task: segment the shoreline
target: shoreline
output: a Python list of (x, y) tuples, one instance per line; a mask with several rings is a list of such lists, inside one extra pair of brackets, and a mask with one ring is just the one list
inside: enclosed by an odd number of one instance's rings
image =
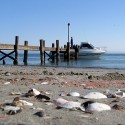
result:
[[(64, 97), (58, 96), (63, 92), (67, 93), (75, 91), (80, 93), (82, 95), (95, 91), (103, 93), (108, 90), (114, 92), (118, 89), (125, 90), (125, 70), (110, 69), (86, 68), (74, 68), (50, 67), (28, 66), (10, 66), (3, 65), (5, 66), (0, 66), (0, 92), (1, 96), (0, 100), (0, 104), (12, 102), (13, 98), (18, 96), (20, 98), (33, 103), (33, 107), (25, 106), (20, 113), (13, 115), (7, 115), (3, 119), (1, 117), (6, 113), (0, 109), (0, 119), (0, 124), (5, 123), (9, 124), (10, 123), (18, 123), (28, 125), (35, 125), (33, 124), (40, 125), (40, 124), (47, 125), (64, 125), (64, 124), (68, 125), (72, 124), (73, 125), (97, 125), (101, 124), (106, 125), (113, 125), (124, 124), (125, 120), (124, 119), (125, 111), (114, 110), (101, 112), (97, 112), (92, 114), (85, 113), (81, 111), (77, 110), (60, 109), (56, 109), (54, 105), (50, 103), (44, 102), (40, 102), (36, 100), (32, 97), (28, 98), (21, 96), (29, 90), (29, 89), (34, 88), (40, 91), (50, 93), (48, 96), (53, 100), (59, 98), (63, 98), (72, 101), (78, 101), (82, 103), (88, 100), (82, 99), (78, 97), (62, 96)], [(108, 98), (106, 99), (96, 100), (96, 101), (105, 103), (111, 106), (115, 104), (121, 105), (125, 108), (124, 98), (120, 98), (118, 102), (112, 102), (116, 98)], [(34, 108), (42, 108), (45, 114), (45, 117), (39, 117), (34, 115), (38, 110)], [(10, 95), (11, 92), (20, 92), (21, 95)], [(45, 82), (47, 84), (41, 84)]]

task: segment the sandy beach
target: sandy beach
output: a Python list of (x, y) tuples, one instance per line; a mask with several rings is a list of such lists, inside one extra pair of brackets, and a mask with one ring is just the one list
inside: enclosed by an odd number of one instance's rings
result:
[[(125, 125), (125, 98), (119, 98), (115, 102), (116, 98), (111, 98), (101, 99), (95, 100), (95, 101), (107, 104), (112, 107), (113, 105), (117, 104), (123, 107), (123, 110), (118, 110), (112, 109), (109, 111), (95, 112), (91, 114), (90, 113), (86, 113), (80, 110), (73, 109), (73, 110), (61, 108), (57, 110), (56, 106), (51, 102), (58, 98), (62, 98), (71, 101), (77, 101), (81, 103), (85, 102), (90, 99), (85, 99), (78, 97), (67, 96), (67, 93), (72, 92), (77, 92), (81, 94), (79, 95), (84, 95), (90, 92), (97, 92), (106, 93), (107, 91), (114, 92), (120, 89), (125, 90), (125, 70), (115, 69), (81, 68), (50, 67), (30, 66), (13, 66), (1, 65), (0, 68), (0, 104), (7, 103), (11, 103), (15, 97), (19, 97), (24, 100), (33, 103), (33, 106), (24, 106), (21, 112), (14, 115), (9, 115), (4, 111), (0, 108), (0, 125), (16, 125), (20, 124), (27, 125)], [(27, 91), (34, 88), (41, 92), (45, 93), (50, 98), (50, 102), (42, 102), (37, 100), (33, 97), (27, 97), (23, 96)], [(37, 112), (41, 110), (44, 112), (44, 116), (42, 118), (34, 114)], [(64, 96), (60, 96), (61, 92), (66, 94)], [(19, 93), (21, 94), (11, 94), (13, 93)]]

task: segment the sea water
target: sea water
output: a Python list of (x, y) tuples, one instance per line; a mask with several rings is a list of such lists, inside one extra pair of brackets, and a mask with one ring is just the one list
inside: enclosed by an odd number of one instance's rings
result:
[[(41, 65), (40, 60), (40, 54), (39, 52), (35, 52), (29, 51), (28, 54), (28, 65), (32, 65), (33, 67), (33, 65), (44, 66), (65, 67), (71, 67), (78, 68), (76, 67), (87, 68), (112, 68), (121, 69), (125, 69), (125, 53), (107, 53), (103, 55), (100, 56), (100, 58), (91, 58), (85, 59), (71, 60), (68, 62), (62, 58), (60, 61), (61, 62), (56, 63), (56, 60), (54, 64), (51, 60), (48, 60), (49, 57), (46, 54), (46, 59), (45, 64), (43, 64)], [(23, 55), (24, 57), (23, 53), (19, 53), (19, 61), (18, 65), (24, 65), (23, 60)], [(13, 60), (7, 57), (7, 58), (4, 59), (6, 63), (6, 65), (13, 65)], [(3, 63), (1, 59), (0, 64), (1, 66)], [(4, 55), (0, 54), (0, 58)]]

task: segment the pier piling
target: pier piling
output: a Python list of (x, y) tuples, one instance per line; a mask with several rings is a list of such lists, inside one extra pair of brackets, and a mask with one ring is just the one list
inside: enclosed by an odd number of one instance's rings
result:
[[(51, 51), (52, 57), (52, 62), (56, 61), (55, 60), (55, 56), (54, 58), (55, 52)], [(53, 42), (52, 44), (52, 48), (54, 49), (55, 48), (55, 44)]]
[(45, 57), (44, 50), (45, 41), (41, 39), (40, 42), (40, 55), (41, 63), (42, 65), (45, 61), (45, 58), (44, 55)]
[(14, 65), (17, 65), (18, 63), (18, 48), (19, 40), (19, 36), (16, 36), (15, 39), (15, 43), (14, 48), (15, 54)]
[[(23, 61), (26, 66), (27, 64), (28, 52), (28, 50), (24, 50), (24, 60)], [(28, 41), (24, 41), (24, 46), (28, 46)]]
[(56, 40), (56, 61), (59, 62), (60, 61), (60, 57), (59, 46), (59, 40)]
[(70, 61), (70, 44), (71, 43), (67, 42), (67, 61)]

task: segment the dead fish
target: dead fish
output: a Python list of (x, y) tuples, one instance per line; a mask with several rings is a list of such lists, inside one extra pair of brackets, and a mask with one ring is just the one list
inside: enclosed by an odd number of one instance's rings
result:
[(49, 97), (45, 95), (39, 94), (40, 95), (36, 95), (35, 98), (40, 101), (50, 101), (50, 97)]

